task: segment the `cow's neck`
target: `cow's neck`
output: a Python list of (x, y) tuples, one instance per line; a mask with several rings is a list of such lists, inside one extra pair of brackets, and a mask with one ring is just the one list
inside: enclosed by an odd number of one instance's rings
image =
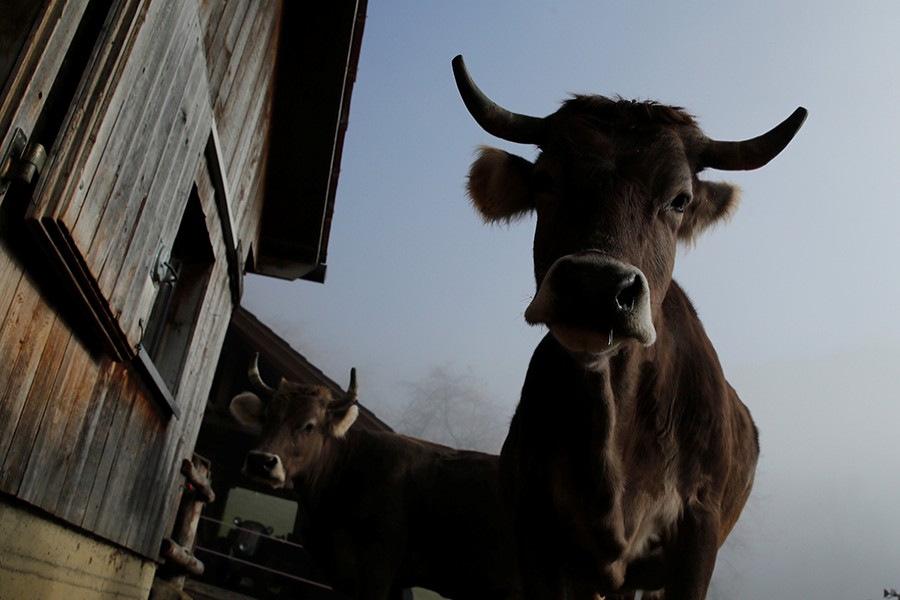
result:
[(351, 427), (342, 439), (329, 439), (322, 447), (319, 458), (313, 462), (313, 467), (310, 471), (295, 478), (295, 492), (305, 503), (309, 509), (316, 510), (324, 502), (328, 501), (326, 497), (336, 489), (345, 471), (349, 459), (358, 443), (359, 432)]

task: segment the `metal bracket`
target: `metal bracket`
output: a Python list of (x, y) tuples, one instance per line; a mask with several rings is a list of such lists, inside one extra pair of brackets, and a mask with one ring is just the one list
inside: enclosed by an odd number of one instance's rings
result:
[(39, 175), (46, 163), (47, 157), (46, 151), (42, 145), (34, 142), (28, 144), (27, 137), (21, 128), (16, 128), (13, 134), (11, 142), (0, 163), (0, 195), (5, 194), (12, 180), (17, 179), (27, 184), (32, 182), (37, 174)]
[(177, 282), (179, 277), (178, 270), (170, 263), (171, 259), (168, 255), (168, 247), (162, 246), (158, 251), (155, 263), (150, 275), (152, 281), (155, 286), (162, 284), (171, 284)]

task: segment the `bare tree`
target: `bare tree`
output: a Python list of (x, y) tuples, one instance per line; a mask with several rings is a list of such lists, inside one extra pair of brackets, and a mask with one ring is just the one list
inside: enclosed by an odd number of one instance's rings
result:
[(484, 391), (485, 386), (470, 370), (460, 371), (444, 366), (438, 366), (430, 369), (427, 375), (419, 381), (405, 384), (409, 390), (409, 399), (402, 407), (395, 423), (398, 432), (455, 447), (497, 453), (504, 439), (508, 424), (506, 412), (500, 405), (488, 398)]

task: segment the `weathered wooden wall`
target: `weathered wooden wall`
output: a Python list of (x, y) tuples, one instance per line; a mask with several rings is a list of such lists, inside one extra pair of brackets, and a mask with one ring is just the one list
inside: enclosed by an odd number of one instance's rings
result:
[[(77, 526), (149, 558), (157, 558), (160, 540), (170, 529), (180, 490), (179, 462), (193, 451), (213, 374), (234, 303), (220, 196), (225, 195), (245, 259), (258, 231), (264, 155), (280, 2), (204, 0), (121, 0), (113, 3), (108, 19), (51, 150), (49, 164), (31, 198), (23, 200), (7, 195), (0, 209), (0, 490)], [(75, 295), (93, 292), (112, 323), (121, 328), (123, 350), (134, 352), (156, 292), (149, 275), (160, 245), (171, 244), (193, 189), (202, 208), (214, 260), (177, 388), (178, 419), (162, 409), (132, 360), (116, 360), (92, 338), (96, 326), (70, 307), (87, 301)], [(221, 156), (209, 156), (212, 131), (217, 130)], [(210, 161), (224, 165), (226, 190)], [(39, 226), (36, 237), (24, 230), (28, 220)], [(75, 281), (75, 288), (59, 284), (67, 278)]]

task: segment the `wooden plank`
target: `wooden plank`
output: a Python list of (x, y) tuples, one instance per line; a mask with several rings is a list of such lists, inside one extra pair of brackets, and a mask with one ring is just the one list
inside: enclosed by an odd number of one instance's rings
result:
[(111, 422), (106, 429), (101, 446), (91, 450), (92, 461), (97, 465), (90, 474), (90, 486), (86, 500), (82, 502), (83, 517), (80, 524), (84, 529), (97, 532), (96, 524), (100, 516), (100, 510), (111, 472), (121, 466), (115, 461), (120, 444), (126, 440), (127, 426), (135, 400), (135, 395), (132, 383), (128, 378), (126, 369), (119, 365), (114, 365), (115, 372), (114, 385), (108, 392), (114, 411)]
[(49, 0), (44, 4), (17, 60), (10, 77), (6, 78), (6, 84), (0, 91), (0, 135), (8, 139), (0, 144), (0, 156), (4, 152), (9, 142), (8, 136), (17, 128), (21, 128), (26, 134), (30, 135), (41, 113), (49, 91), (56, 78), (88, 3), (88, 0)]
[(164, 428), (160, 423), (146, 424), (141, 429), (146, 432), (138, 447), (135, 465), (137, 475), (130, 478), (130, 487), (128, 479), (120, 484), (125, 486), (124, 493), (129, 494), (126, 502), (128, 511), (133, 513), (136, 518), (128, 519), (117, 525), (122, 544), (134, 549), (152, 559), (158, 558), (159, 543), (151, 548), (144, 547), (140, 541), (145, 537), (148, 530), (156, 530), (157, 524), (150, 517), (149, 508), (163, 496), (169, 479), (180, 478), (180, 474), (169, 464), (165, 456), (169, 437), (177, 435), (182, 428), (182, 421), (169, 420), (168, 426)]
[[(246, 122), (239, 135), (237, 150), (234, 155), (235, 160), (229, 167), (230, 181), (234, 182), (232, 189), (233, 198), (241, 205), (245, 206), (250, 204), (248, 178), (261, 177), (265, 174), (265, 164), (261, 162), (254, 162), (254, 152), (258, 160), (261, 153), (261, 147), (268, 144), (271, 121), (271, 95), (267, 93), (261, 93), (255, 98)], [(274, 84), (271, 71), (267, 75), (263, 70), (255, 83), (256, 88), (268, 92), (274, 90)]]
[[(211, 82), (214, 71), (219, 68), (216, 64), (229, 61), (230, 57), (224, 49), (224, 33), (227, 29), (227, 25), (233, 17), (233, 13), (237, 9), (239, 2), (223, 0), (212, 0), (220, 6), (215, 20), (210, 22), (204, 34), (205, 43), (205, 53), (207, 65), (207, 77)], [(210, 86), (210, 99), (213, 104), (218, 93), (218, 87)]]
[(220, 56), (224, 59), (214, 64), (209, 76), (209, 86), (213, 93), (210, 98), (216, 99), (218, 97), (226, 69), (229, 62), (234, 59), (233, 54), (236, 37), (239, 33), (241, 25), (252, 2), (247, 0), (238, 0), (234, 2), (229, 2), (216, 33), (214, 44), (213, 56)]
[(237, 182), (239, 189), (246, 189), (250, 191), (243, 197), (243, 202), (237, 204), (236, 213), (236, 225), (239, 239), (243, 240), (243, 250), (242, 263), (246, 263), (251, 248), (258, 243), (265, 187), (265, 166), (268, 161), (269, 146), (268, 141), (268, 125), (271, 121), (271, 113), (272, 103), (270, 99), (266, 105), (266, 111), (260, 115), (260, 120), (265, 123), (265, 128), (258, 132), (260, 139), (255, 139), (253, 145), (254, 149), (258, 148), (258, 154), (254, 153), (249, 160), (260, 166), (256, 171), (245, 170), (243, 179)]
[(158, 454), (153, 449), (154, 439), (163, 434), (160, 422), (160, 411), (136, 377), (129, 377), (125, 392), (133, 398), (132, 408), (123, 428), (120, 441), (116, 446), (112, 464), (126, 467), (110, 469), (103, 487), (103, 493), (96, 519), (92, 529), (97, 534), (114, 540), (124, 545), (127, 538), (126, 533), (131, 521), (143, 523), (144, 515), (139, 509), (144, 499), (139, 496), (140, 491), (148, 493), (146, 489), (141, 489), (141, 482), (150, 476), (158, 459)]
[[(224, 246), (234, 303), (239, 303), (242, 295), (243, 267), (239, 254), (239, 239), (237, 238), (232, 209), (233, 202), (230, 193), (230, 189), (222, 162), (221, 147), (219, 143), (215, 122), (213, 121), (208, 142), (205, 151), (205, 161), (208, 168), (203, 170), (211, 177), (213, 192), (214, 205), (204, 211), (207, 216), (207, 228), (209, 232), (220, 231)], [(219, 226), (210, 222), (213, 215), (218, 215)]]
[[(16, 419), (10, 419), (14, 426), (12, 432), (5, 431), (0, 445), (5, 446), (0, 467), (0, 488), (13, 495), (17, 493), (25, 465), (32, 446), (36, 429), (40, 423), (47, 405), (45, 382), (52, 379), (53, 374), (57, 371), (63, 352), (55, 344), (46, 345), (52, 329), (58, 330), (58, 318), (46, 303), (38, 301), (31, 314), (9, 382), (4, 397), (5, 403), (21, 407)], [(36, 377), (43, 365), (48, 369), (46, 376)], [(47, 356), (47, 362), (42, 361)]]
[[(115, 246), (130, 237), (130, 228), (145, 199), (145, 190), (140, 187), (143, 178), (152, 173), (164, 142), (159, 139), (153, 146), (155, 128), (167, 128), (160, 120), (165, 98), (176, 83), (172, 75), (179, 67), (180, 51), (185, 47), (176, 34), (162, 34), (167, 28), (178, 28), (183, 12), (173, 9), (188, 3), (154, 2), (125, 68), (136, 73), (129, 83), (128, 94), (117, 117), (90, 185), (89, 198), (75, 220), (67, 220), (74, 240), (95, 275), (99, 275), (108, 256), (123, 257)], [(170, 53), (170, 43), (176, 46)]]
[[(241, 182), (243, 178), (242, 170), (250, 169), (261, 170), (259, 166), (248, 164), (247, 158), (253, 137), (258, 134), (259, 114), (271, 113), (271, 93), (274, 89), (274, 76), (277, 44), (276, 23), (273, 17), (271, 21), (262, 23), (268, 26), (257, 33), (268, 43), (255, 46), (255, 54), (247, 57), (248, 62), (245, 73), (255, 73), (254, 81), (245, 83), (240, 89), (238, 94), (232, 96), (234, 101), (234, 115), (239, 125), (234, 131), (232, 143), (236, 144), (228, 169), (231, 181)], [(263, 125), (264, 131), (268, 134), (270, 122), (266, 121)], [(233, 189), (233, 193), (241, 194), (245, 190)]]
[(239, 82), (236, 86), (236, 94), (229, 93), (227, 102), (223, 102), (221, 96), (216, 101), (215, 113), (217, 120), (225, 157), (225, 163), (228, 167), (229, 180), (237, 179), (234, 170), (235, 156), (239, 148), (240, 132), (247, 120), (254, 121), (255, 117), (248, 114), (260, 94), (259, 90), (266, 85), (260, 83), (260, 76), (264, 79), (270, 78), (272, 65), (268, 65), (268, 69), (263, 67), (263, 59), (272, 40), (274, 23), (271, 15), (261, 10), (252, 24), (251, 37), (253, 42), (241, 56), (232, 58), (239, 60), (235, 71)]
[[(11, 253), (5, 242), (2, 231), (0, 233), (0, 319), (0, 323), (5, 323), (17, 290), (24, 275), (21, 266)], [(11, 361), (7, 361), (6, 353), (8, 349), (0, 346), (0, 389), (4, 388), (5, 378), (2, 374), (3, 363), (8, 362), (11, 366)]]
[(207, 58), (207, 62), (210, 62), (209, 50), (212, 45), (214, 36), (224, 10), (228, 3), (224, 0), (200, 0), (198, 12), (202, 29), (204, 36), (204, 47), (206, 51)]
[[(189, 118), (187, 131), (180, 129), (173, 135), (179, 149), (186, 153), (174, 155), (174, 164), (170, 166), (172, 174), (161, 177), (153, 184), (160, 186), (158, 197), (174, 199), (164, 207), (165, 212), (141, 223), (141, 237), (134, 240), (129, 250), (130, 255), (144, 258), (146, 269), (136, 270), (140, 262), (132, 262), (117, 278), (110, 302), (121, 310), (128, 306), (131, 320), (123, 318), (121, 322), (130, 338), (135, 340), (139, 338), (138, 317), (148, 314), (156, 292), (148, 276), (149, 266), (155, 258), (158, 246), (164, 234), (167, 238), (166, 242), (171, 248), (191, 187), (191, 179), (202, 154), (211, 117), (205, 86), (199, 85), (189, 89), (184, 101), (194, 103), (184, 106)], [(198, 51), (192, 73), (202, 73), (203, 65), (202, 56)], [(205, 81), (202, 76), (198, 76), (199, 83)]]
[(0, 396), (3, 400), (0, 404), (0, 468), (2, 468), (23, 409), (34, 372), (34, 368), (29, 368), (34, 354), (33, 341), (28, 339), (27, 334), (37, 316), (46, 322), (48, 315), (39, 309), (40, 302), (39, 295), (26, 277), (22, 277), (15, 289), (16, 290), (4, 321), (0, 325), (0, 347), (4, 355), (4, 360), (0, 362)]
[[(150, 201), (148, 207), (138, 215), (140, 219), (134, 229), (134, 234), (124, 247), (118, 251), (128, 258), (119, 271), (112, 266), (101, 274), (100, 285), (106, 289), (111, 308), (119, 317), (119, 323), (134, 345), (141, 339), (138, 320), (148, 314), (149, 307), (132, 304), (123, 298), (133, 292), (132, 285), (154, 289), (149, 275), (156, 258), (157, 251), (162, 243), (170, 247), (178, 226), (162, 216), (166, 214), (180, 215), (186, 200), (186, 193), (177, 189), (178, 182), (172, 179), (171, 172), (186, 169), (191, 160), (192, 144), (185, 144), (185, 139), (192, 140), (183, 133), (186, 127), (195, 126), (195, 116), (202, 108), (183, 105), (180, 109), (177, 104), (171, 112), (187, 115), (187, 123), (181, 118), (174, 119), (163, 147), (170, 149), (162, 153), (155, 172), (146, 178), (143, 184), (150, 187), (141, 195), (160, 201)], [(196, 96), (202, 88), (202, 57), (193, 62), (188, 79), (189, 85), (186, 94)], [(203, 102), (207, 102), (204, 94)]]
[[(95, 143), (105, 143), (125, 95), (124, 88), (116, 85), (122, 77), (120, 59), (123, 51), (129, 47), (129, 36), (142, 22), (148, 4), (147, 0), (122, 0), (115, 4), (104, 24), (103, 33), (98, 40), (72, 103), (61, 128), (61, 133), (49, 154), (45, 172), (39, 180), (33, 203), (29, 207), (28, 217), (36, 220), (47, 215), (56, 218), (66, 213), (72, 221), (78, 214), (101, 152), (92, 152)], [(120, 93), (108, 94), (111, 89)]]
[(68, 323), (58, 318), (52, 328), (37, 371), (40, 375), (30, 388), (28, 404), (35, 406), (35, 413), (42, 411), (41, 419), (29, 419), (34, 431), (28, 431), (20, 425), (13, 443), (21, 449), (21, 461), (24, 465), (16, 493), (19, 498), (31, 504), (36, 504), (43, 498), (57, 454), (65, 451), (59, 442), (66, 425), (72, 405), (65, 401), (68, 397), (66, 385), (73, 385), (82, 374), (83, 362), (69, 352), (70, 345), (74, 345)]
[[(36, 505), (53, 514), (57, 514), (58, 506), (65, 487), (66, 480), (69, 473), (80, 460), (81, 465), (88, 457), (82, 454), (86, 452), (84, 441), (88, 423), (96, 421), (101, 407), (95, 403), (96, 396), (93, 392), (99, 375), (99, 365), (81, 344), (77, 338), (73, 336), (67, 354), (70, 359), (61, 388), (65, 393), (58, 396), (64, 398), (69, 407), (65, 428), (54, 442), (58, 445), (58, 449), (48, 470), (47, 480), (42, 483), (44, 490)], [(97, 414), (90, 412), (93, 407)]]
[(246, 81), (246, 75), (255, 71), (246, 71), (245, 57), (248, 48), (260, 42), (257, 36), (259, 28), (258, 23), (263, 16), (269, 3), (265, 0), (259, 0), (248, 3), (248, 7), (240, 22), (236, 23), (238, 30), (231, 48), (230, 59), (226, 65), (213, 107), (215, 115), (220, 115), (220, 108), (227, 106), (230, 93), (236, 81), (240, 84)]
[(127, 410), (117, 396), (123, 379), (121, 367), (106, 358), (98, 364), (88, 407), (85, 413), (86, 417), (80, 425), (72, 450), (72, 459), (60, 484), (59, 499), (53, 513), (75, 524), (83, 523), (94, 481), (108, 436), (108, 432), (118, 410)]

